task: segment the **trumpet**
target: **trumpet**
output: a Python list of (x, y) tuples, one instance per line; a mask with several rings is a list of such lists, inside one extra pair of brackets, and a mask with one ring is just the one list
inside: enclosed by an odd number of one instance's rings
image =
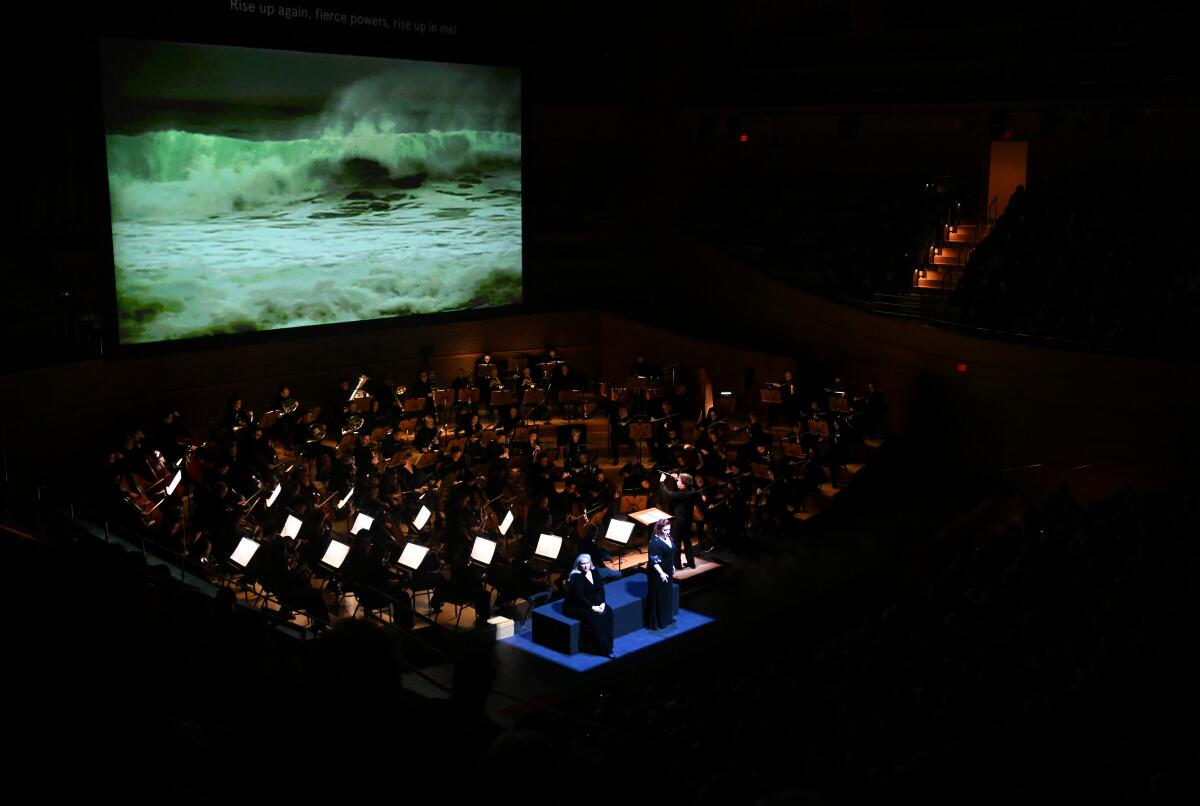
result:
[(355, 386), (348, 399), (349, 402), (359, 397), (363, 396), (362, 389), (369, 379), (368, 375), (361, 374), (358, 378)]

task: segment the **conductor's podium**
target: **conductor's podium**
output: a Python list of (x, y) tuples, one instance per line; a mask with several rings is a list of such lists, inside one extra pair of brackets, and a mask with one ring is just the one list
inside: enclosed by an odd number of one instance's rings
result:
[[(614, 640), (644, 627), (644, 603), (647, 593), (648, 582), (644, 574), (639, 573), (610, 582), (604, 586), (606, 602), (613, 611)], [(563, 599), (536, 608), (533, 612), (532, 636), (534, 642), (554, 651), (569, 655), (579, 653), (580, 631), (580, 621), (563, 615)], [(679, 615), (679, 585), (672, 583), (672, 615)]]

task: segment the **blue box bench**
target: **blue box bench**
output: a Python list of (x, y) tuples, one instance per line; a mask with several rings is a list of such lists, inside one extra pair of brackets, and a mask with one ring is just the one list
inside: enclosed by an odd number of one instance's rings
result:
[[(606, 602), (613, 612), (614, 639), (644, 627), (644, 608), (648, 582), (644, 574), (638, 573), (609, 583), (604, 587)], [(533, 612), (532, 634), (534, 642), (563, 654), (572, 655), (579, 652), (580, 624), (578, 620), (564, 616), (562, 611), (563, 603), (561, 599), (538, 607)], [(672, 613), (677, 616), (679, 609), (679, 586), (672, 583)]]

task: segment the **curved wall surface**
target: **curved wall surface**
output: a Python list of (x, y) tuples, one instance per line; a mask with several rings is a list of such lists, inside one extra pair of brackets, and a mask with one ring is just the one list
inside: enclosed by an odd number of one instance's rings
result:
[(772, 345), (771, 352), (796, 354), (802, 361), (855, 381), (876, 378), (891, 403), (891, 428), (940, 441), (963, 458), (1002, 468), (1049, 462), (1079, 464), (1108, 461), (1131, 465), (1180, 469), (1187, 460), (1189, 421), (1200, 401), (1195, 366), (1180, 362), (1087, 353), (976, 338), (912, 321), (882, 317), (790, 288), (703, 246), (681, 240), (661, 260), (666, 270), (688, 273), (710, 298), (746, 300), (737, 306), (724, 306), (726, 328), (757, 333), (759, 344)]
[(1104, 461), (1135, 467), (1182, 468), (1189, 452), (1189, 417), (1200, 402), (1194, 368), (1186, 364), (1081, 353), (978, 339), (911, 322), (881, 317), (788, 288), (695, 243), (680, 242), (656, 257), (656, 272), (681, 275), (710, 308), (690, 337), (602, 311), (539, 314), (290, 340), (228, 348), (62, 366), (0, 377), (4, 451), (11, 466), (45, 467), (93, 448), (102, 435), (152, 422), (165, 404), (181, 411), (193, 430), (202, 430), (235, 393), (257, 410), (286, 382), (301, 401), (322, 399), (343, 378), (361, 373), (411, 384), (420, 368), (422, 351), (445, 384), (486, 349), (503, 356), (540, 352), (551, 345), (595, 380), (620, 381), (637, 351), (656, 364), (680, 364), (695, 396), (696, 370), (704, 368), (717, 389), (733, 390), (743, 412), (755, 405), (755, 385), (796, 367), (801, 380), (817, 388), (839, 374), (855, 387), (875, 378), (890, 402), (889, 430), (978, 467), (996, 469), (1043, 463), (1078, 465)]

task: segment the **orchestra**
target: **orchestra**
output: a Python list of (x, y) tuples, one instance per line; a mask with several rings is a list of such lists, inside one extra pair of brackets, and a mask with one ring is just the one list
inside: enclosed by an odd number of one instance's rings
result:
[[(305, 590), (306, 581), (333, 586), (361, 583), (411, 599), (419, 575), (396, 564), (406, 544), (413, 539), (429, 549), (421, 580), (434, 591), (431, 607), (466, 598), (485, 610), (560, 581), (568, 559), (583, 551), (603, 562), (612, 554), (601, 540), (609, 521), (636, 507), (657, 505), (673, 518), (679, 568), (696, 567), (698, 554), (736, 550), (747, 537), (782, 525), (817, 506), (822, 485), (842, 486), (860, 440), (880, 434), (887, 406), (873, 379), (855, 395), (841, 377), (809, 389), (790, 371), (762, 388), (763, 404), (738, 417), (696, 404), (685, 386), (663, 386), (662, 371), (638, 354), (625, 380), (592, 384), (552, 347), (545, 355), (499, 358), (488, 352), (456, 372), (449, 388), (441, 388), (428, 366), (407, 384), (375, 383), (365, 374), (342, 380), (318, 406), (283, 384), (260, 419), (238, 396), (204, 435), (189, 432), (176, 411), (167, 411), (146, 437), (140, 430), (125, 436), (105, 460), (106, 514), (115, 522), (159, 540), (195, 562), (222, 566), (241, 537), (252, 537), (265, 547), (244, 574), (276, 595), (283, 606), (328, 620), (327, 604)], [(540, 534), (557, 534), (565, 540), (560, 562), (540, 566), (532, 551)], [(351, 541), (354, 560), (337, 570), (321, 565), (332, 539)], [(498, 550), (490, 566), (481, 570), (468, 560), (476, 536), (496, 540)], [(166, 493), (174, 472), (187, 476), (178, 494)], [(349, 533), (360, 513), (369, 525)], [(598, 463), (607, 442), (609, 469)], [(499, 526), (511, 513), (511, 527), (502, 534)], [(552, 409), (563, 426), (550, 427)], [(298, 527), (281, 537), (292, 518)]]

